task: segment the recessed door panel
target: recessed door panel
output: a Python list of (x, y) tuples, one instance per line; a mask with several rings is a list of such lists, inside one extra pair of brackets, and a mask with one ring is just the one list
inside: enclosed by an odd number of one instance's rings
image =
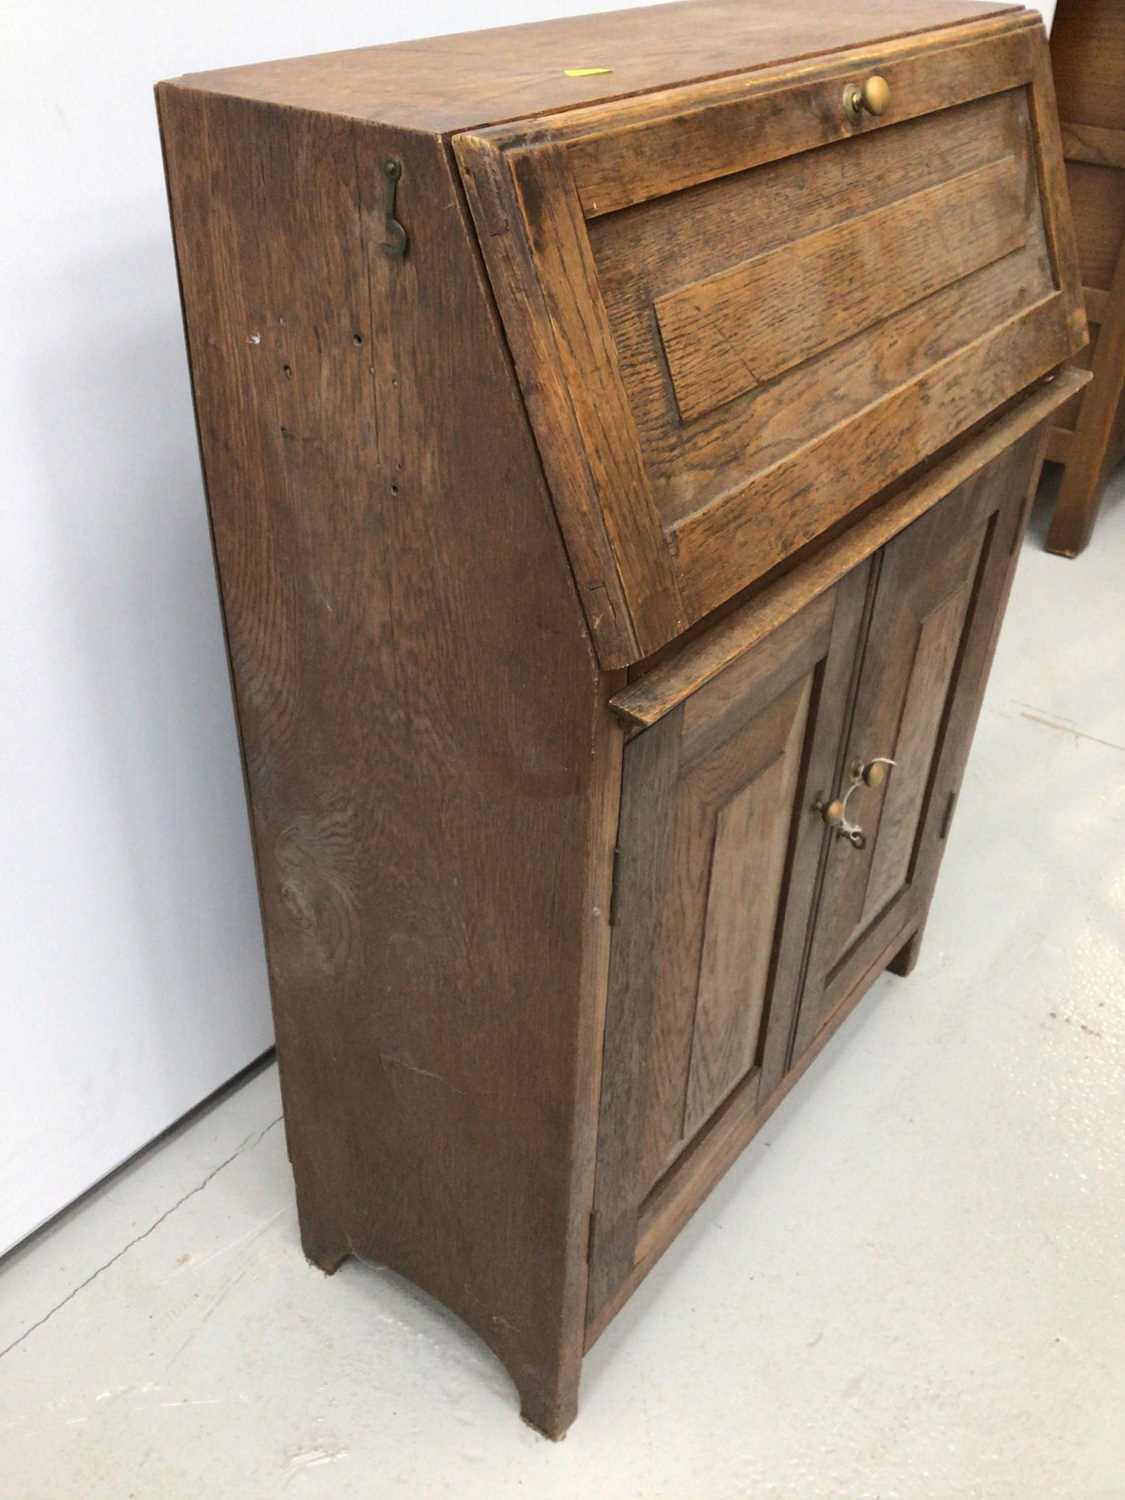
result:
[(839, 753), (868, 573), (866, 566), (811, 604), (627, 744), (624, 759), (615, 917), (606, 1026), (590, 1302), (592, 1317), (633, 1266), (640, 1219), (649, 1196), (706, 1149), (710, 1131), (729, 1109), (752, 1111), (781, 1078), (791, 1032), (801, 955), (805, 947), (825, 829), (811, 809), (811, 786), (831, 773)]
[[(884, 548), (876, 559), (875, 591), (862, 651), (862, 663), (840, 777), (831, 794), (846, 799), (848, 828), (830, 838), (795, 1041), (794, 1059), (810, 1045), (838, 1002), (900, 932), (903, 938), (922, 917), (937, 864), (929, 861), (918, 879), (919, 856), (926, 827), (940, 840), (944, 834), (931, 815), (937, 766), (946, 752), (950, 721), (965, 719), (969, 698), (978, 703), (984, 677), (965, 673), (965, 661), (980, 656), (998, 621), (996, 594), (1008, 560), (1003, 554), (1023, 503), (1032, 452), (1026, 438), (956, 490)], [(873, 781), (869, 786), (863, 770), (878, 765)], [(967, 744), (965, 729), (955, 731)]]

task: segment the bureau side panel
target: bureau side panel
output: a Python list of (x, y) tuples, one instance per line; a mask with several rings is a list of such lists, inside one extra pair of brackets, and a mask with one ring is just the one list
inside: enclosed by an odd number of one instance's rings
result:
[[(165, 85), (159, 96), (201, 445), (247, 776), (288, 1129), (306, 1250), (329, 1270), (351, 1251), (401, 1271), (463, 1315), (510, 1367), (531, 1420), (558, 1432), (572, 1415), (581, 1349), (587, 1215), (592, 1187), (594, 1098), (619, 755), (594, 657), (447, 151), (439, 139)], [(386, 161), (401, 163), (392, 210), (408, 236), (406, 256), (395, 256)]]

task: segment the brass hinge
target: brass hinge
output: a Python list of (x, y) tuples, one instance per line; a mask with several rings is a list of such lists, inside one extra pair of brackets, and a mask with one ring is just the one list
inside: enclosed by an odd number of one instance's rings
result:
[(617, 917), (618, 894), (620, 881), (620, 871), (622, 860), (622, 851), (620, 846), (615, 846), (614, 852), (608, 922), (610, 926), (615, 925)]

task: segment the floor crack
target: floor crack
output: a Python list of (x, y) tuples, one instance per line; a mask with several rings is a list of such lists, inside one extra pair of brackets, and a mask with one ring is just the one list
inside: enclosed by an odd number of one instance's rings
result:
[(187, 1192), (166, 1210), (145, 1230), (130, 1241), (93, 1272), (0, 1352), (0, 1359), (4, 1358), (75, 1298), (94, 1281), (138, 1244), (146, 1239), (185, 1203), (205, 1189), (213, 1179), (243, 1153), (259, 1144), (266, 1134), (280, 1123), (283, 1117), (279, 1115), (260, 1130), (251, 1134), (229, 1156), (210, 1171), (201, 1182)]

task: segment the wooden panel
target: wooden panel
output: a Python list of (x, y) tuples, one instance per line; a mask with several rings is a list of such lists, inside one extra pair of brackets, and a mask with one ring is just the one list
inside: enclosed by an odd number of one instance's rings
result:
[(1097, 514), (1108, 468), (1116, 458), (1119, 450), (1118, 436), (1125, 420), (1122, 408), (1125, 403), (1125, 239), (1123, 235), (1107, 300), (1109, 313), (1100, 327), (1092, 363), (1093, 381), (1081, 404), (1072, 447), (1047, 538), (1047, 550), (1075, 556), (1087, 545)]
[(812, 681), (811, 674), (802, 681), (788, 736), (778, 756), (718, 810), (709, 877), (702, 952), (682, 1136), (689, 1140), (754, 1063), (767, 995), (767, 980), (783, 882), (783, 871)]
[[(969, 603), (971, 580), (967, 580), (920, 620), (897, 733), (887, 753), (894, 759), (880, 807), (872, 818), (878, 858), (872, 862), (860, 925), (873, 921), (906, 882), (939, 726)], [(883, 627), (877, 610), (871, 629)]]
[(772, 379), (896, 312), (1024, 246), (1027, 238), (1023, 174), (1015, 158), (1009, 156), (907, 196), (889, 205), (841, 222), (655, 300), (655, 309), (682, 419), (687, 422)]
[(1069, 181), (1089, 316), (1098, 323), (1096, 343), (1082, 359), (1094, 372), (1093, 384), (1080, 403), (1060, 417), (1060, 426), (1073, 430), (1053, 435), (1047, 455), (1066, 465), (1046, 543), (1048, 550), (1074, 558), (1088, 543), (1101, 502), (1106, 476), (1118, 455), (1125, 426), (1125, 80), (1125, 9), (1115, 0), (1061, 0), (1052, 37), (1051, 59), (1058, 85)]
[(1061, 121), (1060, 125), (1062, 145), (1066, 160), (1120, 169), (1125, 169), (1125, 128), (1107, 129), (1075, 122)]
[(799, 611), (1001, 453), (1048, 418), (1056, 415), (1089, 384), (1089, 372), (1068, 368), (1048, 378), (1018, 404), (990, 422), (956, 450), (789, 573), (755, 593), (747, 603), (702, 636), (633, 681), (611, 699), (611, 706), (627, 724), (644, 727), (655, 723), (719, 673), (795, 616)]
[(1051, 59), (1060, 101), (1061, 118), (1107, 129), (1125, 128), (1125, 90), (1121, 84), (1125, 76), (1125, 13), (1119, 0), (1058, 0), (1051, 36)]
[(1074, 435), (1074, 431), (1060, 427), (1052, 427), (1050, 431), (1045, 456), (1048, 461), (1063, 464), (1069, 461), (1071, 454)]
[[(573, 1415), (584, 1321), (586, 1228), (593, 1173), (594, 1103), (619, 758), (603, 724), (603, 693), (532, 438), (448, 154), (435, 141), (169, 88), (159, 94), (199, 429), (245, 759), (291, 1156), (306, 1253), (329, 1270), (351, 1251), (395, 1268), (457, 1311), (509, 1365), (530, 1418), (558, 1432)], [(403, 213), (409, 204), (411, 251), (402, 263), (382, 254), (381, 163), (389, 153), (403, 160)]]
[[(563, 172), (559, 148), (541, 146), (532, 157), (519, 151), (504, 159), (476, 151), (468, 137), (457, 143), (463, 173), (480, 228), (502, 211), (511, 233), (485, 233), (482, 245), (502, 306), (564, 532), (576, 562), (579, 586), (604, 666), (621, 665), (653, 649), (674, 635), (685, 622), (624, 394), (584, 229)], [(581, 406), (573, 398), (575, 390), (584, 393)]]
[[(629, 663), (716, 608), (1076, 351), (1085, 336), (1065, 207), (1040, 202), (1040, 181), (1060, 193), (1062, 163), (1044, 96), (1050, 86), (1039, 19), (1026, 15), (891, 50), (886, 64), (894, 102), (885, 118), (857, 130), (840, 123), (841, 69), (873, 66), (870, 58), (823, 60), (795, 78), (715, 83), (457, 138), (456, 147), (567, 539), (589, 530), (593, 544), (571, 546), (603, 662)], [(655, 139), (646, 181), (608, 205), (584, 175), (594, 159), (640, 164)], [(721, 164), (687, 147), (696, 128), (729, 152)]]
[[(773, 1078), (785, 1056), (823, 829), (818, 818), (803, 816), (809, 774), (821, 776), (838, 751), (849, 676), (858, 634), (864, 580), (856, 575), (841, 589), (824, 595), (625, 748), (615, 924), (608, 1000), (589, 1311), (592, 1319), (632, 1268), (640, 1208), (652, 1187), (731, 1089)], [(766, 1042), (776, 1026), (781, 1043)]]
[[(764, 472), (750, 492), (738, 493), (680, 522), (673, 531), (691, 614), (728, 598), (748, 577), (764, 571), (824, 531), (854, 508), (856, 495), (869, 495), (957, 435), (978, 417), (1042, 375), (1069, 345), (1067, 304), (1058, 293), (909, 382), (903, 384), (854, 419), (843, 442), (841, 433), (831, 428)], [(788, 509), (786, 501), (797, 494), (805, 501), (799, 510)]]
[[(922, 801), (969, 594), (984, 541), (987, 519), (975, 516), (980, 499), (971, 483), (897, 538), (883, 554), (848, 747), (848, 761), (896, 756), (901, 737), (911, 765), (893, 768), (881, 789), (862, 787), (851, 799), (850, 812), (867, 833), (867, 847), (859, 851), (841, 839), (832, 842), (825, 896), (818, 918), (818, 963), (833, 970), (903, 883), (889, 884), (903, 868), (903, 841), (907, 842), (906, 865)], [(882, 819), (893, 788), (895, 804), (905, 819), (913, 811), (913, 823)], [(928, 726), (933, 733), (927, 744), (919, 739)], [(912, 679), (917, 691), (911, 704)]]
[(591, 1246), (588, 1300), (590, 1316), (606, 1302), (633, 1261), (645, 1117), (651, 1064), (650, 1043), (661, 976), (660, 949), (675, 828), (673, 815), (679, 770), (681, 712), (665, 721), (657, 732), (640, 736), (626, 748), (617, 847), (614, 938), (610, 956), (609, 995), (605, 1020), (594, 1210), (598, 1229), (596, 1245)]
[[(842, 141), (872, 134), (936, 110), (952, 107), (1027, 83), (1040, 37), (1037, 16), (1015, 14), (965, 31), (949, 32), (881, 48), (878, 54), (828, 59), (806, 70), (701, 88), (698, 104), (670, 94), (652, 96), (608, 110), (593, 109), (546, 121), (569, 146), (568, 156), (585, 216), (592, 218), (706, 181)], [(891, 101), (885, 115), (852, 125), (841, 108), (842, 85), (876, 66), (890, 86)]]
[(742, 1089), (736, 1089), (705, 1131), (699, 1136), (674, 1173), (670, 1173), (646, 1203), (640, 1226), (636, 1261), (611, 1298), (588, 1325), (586, 1347), (591, 1348), (693, 1214), (814, 1061), (877, 977), (889, 966), (903, 937), (897, 933), (893, 942), (872, 958), (866, 971), (853, 980), (851, 989), (839, 1002), (821, 1031), (771, 1093), (748, 1097)]
[[(1049, 255), (1035, 195), (1029, 119), (1025, 97), (1019, 91), (985, 99), (699, 186), (677, 198), (656, 200), (621, 214), (595, 220), (588, 226), (603, 297), (659, 512), (666, 526), (741, 493), (759, 472), (795, 452), (814, 435), (845, 424), (900, 385), (1025, 309), (1053, 289)], [(652, 306), (688, 283), (708, 279), (854, 218), (890, 208), (905, 198), (1013, 155), (1019, 160), (1031, 200), (1025, 207), (1026, 248), (860, 333), (825, 357), (809, 361), (685, 426), (677, 407)], [(848, 291), (842, 279), (832, 279), (832, 290), (842, 298)], [(801, 310), (792, 306), (785, 319), (802, 319)]]
[(1100, 324), (1105, 321), (1109, 311), (1109, 295), (1108, 291), (1091, 288), (1083, 288), (1083, 296), (1086, 307), (1089, 324)]
[[(667, 903), (660, 936), (659, 978), (649, 1041), (650, 1073), (639, 1187), (644, 1195), (685, 1145), (685, 1108), (699, 1000), (699, 990), (709, 896), (720, 897), (713, 884), (717, 815), (729, 800), (758, 779), (796, 737), (801, 742), (805, 728), (803, 710), (808, 702), (808, 674), (785, 688), (716, 744), (712, 740), (706, 753), (682, 769), (674, 810), (675, 829), (669, 860)], [(770, 903), (776, 914), (778, 893), (762, 887), (756, 891), (757, 900)], [(792, 823), (791, 806), (782, 824), (770, 830), (784, 840)], [(712, 694), (722, 680), (704, 691)]]
[[(650, 91), (688, 80), (758, 68), (944, 27), (972, 25), (1011, 7), (961, 0), (851, 0), (845, 10), (831, 0), (805, 0), (798, 9), (754, 0), (695, 0), (427, 38), (189, 75), (184, 82), (193, 88), (439, 133)], [(574, 78), (565, 70), (592, 62), (607, 68), (604, 74)]]
[(957, 786), (938, 778), (937, 767), (962, 766), (996, 638), (1002, 604), (1014, 565), (1014, 547), (1028, 506), (1027, 487), (1041, 438), (1035, 428), (898, 537), (882, 554), (876, 601), (869, 624), (861, 677), (838, 788), (843, 786), (850, 762), (901, 749), (903, 764), (892, 771), (882, 790), (863, 788), (848, 809), (868, 834), (867, 848), (858, 851), (840, 839), (831, 841), (793, 1047), (794, 1061), (808, 1048), (876, 951), (922, 922), (941, 855), (932, 845), (944, 809), (934, 810), (935, 796), (946, 802)]
[(1080, 162), (1069, 162), (1066, 170), (1074, 221), (1078, 229), (1079, 247), (1078, 255), (1083, 285), (1102, 290), (1110, 288), (1125, 229), (1125, 172)]

